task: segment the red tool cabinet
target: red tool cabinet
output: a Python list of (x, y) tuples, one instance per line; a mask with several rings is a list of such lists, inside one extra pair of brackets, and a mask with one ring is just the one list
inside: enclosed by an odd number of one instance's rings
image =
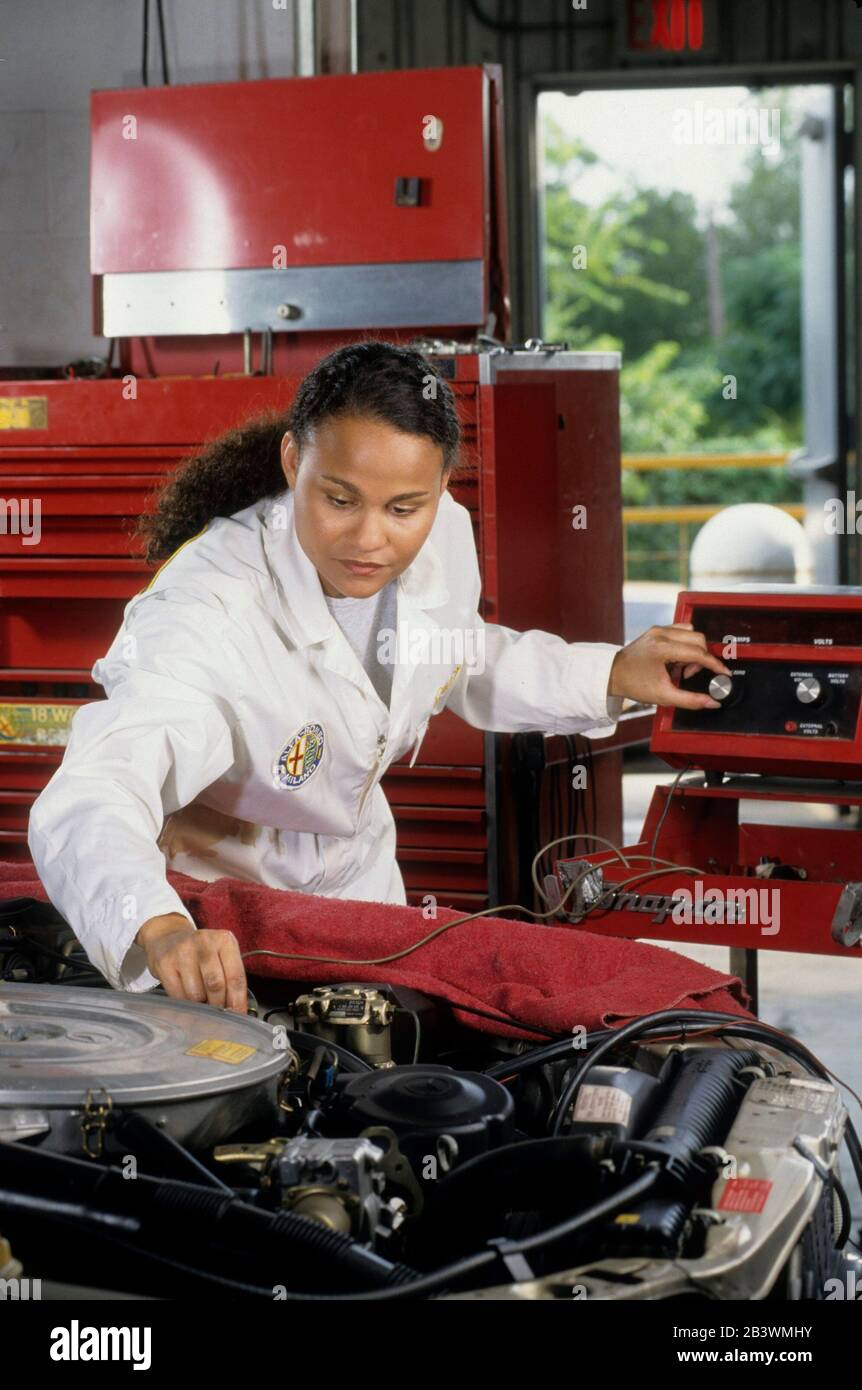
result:
[[(129, 598), (149, 582), (149, 566), (131, 554), (131, 523), (159, 481), (201, 442), (267, 405), (285, 410), (297, 383), (292, 378), (164, 379), (139, 381), (137, 402), (124, 400), (121, 381), (28, 383), (29, 395), (44, 398), (47, 421), (40, 445), (20, 443), (21, 430), (0, 437), (0, 478), (5, 497), (42, 498), (42, 543), (26, 548), (21, 537), (6, 534), (0, 558), (0, 790), (13, 798), (0, 804), (0, 844), (6, 857), (26, 856), (27, 809), (62, 755), (62, 742), (41, 743), (32, 710), (47, 711), (44, 728), (60, 740), (77, 703), (103, 694), (89, 678), (92, 665), (111, 643)], [(456, 394), (464, 435), (462, 467), (451, 491), (472, 514), (483, 574), (483, 617), (519, 629), (538, 626), (574, 641), (622, 641), (617, 373), (615, 360), (574, 354), (461, 354), (440, 359)], [(417, 765), (394, 764), (383, 783), (398, 824), (399, 859), (411, 902), (429, 893), (454, 906), (485, 906), (506, 888), (505, 872), (491, 883), (490, 859), (505, 867), (506, 795), (492, 785), (505, 761), (505, 740), (488, 737), (445, 712), (431, 722)], [(619, 751), (598, 760), (603, 833), (619, 833)], [(586, 530), (572, 530), (572, 505), (587, 505), (591, 523)], [(14, 383), (2, 383), (0, 399), (21, 389)]]
[[(79, 703), (103, 696), (89, 675), (121, 624), (124, 606), (151, 578), (129, 535), (155, 486), (202, 444), (266, 407), (287, 411), (299, 380), (325, 353), (342, 343), (368, 337), (419, 344), (433, 356), (455, 392), (463, 431), (463, 463), (452, 494), (471, 511), (483, 575), (483, 615), (517, 629), (539, 627), (572, 640), (622, 642), (622, 560), (617, 355), (502, 349), (509, 329), (501, 72), (489, 66), (95, 92), (92, 101), (91, 216), (94, 325), (118, 346), (118, 364), (105, 379), (0, 382), (0, 490), (5, 498), (39, 498), (42, 536), (35, 547), (9, 531), (0, 536), (0, 854), (25, 857), (27, 809), (61, 758), (63, 738)], [(411, 902), (433, 893), (440, 902), (471, 908), (509, 900), (513, 810), (505, 736), (486, 735), (445, 712), (431, 721), (417, 765), (395, 764), (383, 780), (398, 825), (398, 854)], [(596, 759), (600, 833), (619, 838), (621, 755), (618, 746)], [(572, 529), (572, 507), (588, 507), (588, 529)], [(262, 365), (253, 372), (255, 335), (260, 335)]]

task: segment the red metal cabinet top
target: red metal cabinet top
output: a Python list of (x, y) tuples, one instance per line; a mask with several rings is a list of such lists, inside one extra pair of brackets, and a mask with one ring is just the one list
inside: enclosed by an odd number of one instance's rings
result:
[[(469, 67), (98, 91), (92, 94), (91, 267), (94, 276), (109, 273), (272, 267), (275, 247), (285, 246), (288, 265), (299, 267), (485, 259), (489, 243), (490, 68)], [(423, 206), (399, 206), (394, 198), (396, 178), (423, 179)], [(434, 150), (423, 137), (430, 116), (442, 125), (442, 143)]]

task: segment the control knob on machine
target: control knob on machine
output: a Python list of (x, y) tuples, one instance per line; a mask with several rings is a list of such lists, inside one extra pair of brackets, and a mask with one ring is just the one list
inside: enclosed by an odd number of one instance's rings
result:
[(797, 682), (795, 692), (797, 700), (802, 704), (811, 705), (817, 703), (821, 696), (821, 684), (815, 677), (804, 677)]
[(733, 682), (730, 676), (723, 674), (718, 674), (713, 676), (708, 685), (708, 694), (715, 700), (721, 702), (726, 702), (733, 692)]

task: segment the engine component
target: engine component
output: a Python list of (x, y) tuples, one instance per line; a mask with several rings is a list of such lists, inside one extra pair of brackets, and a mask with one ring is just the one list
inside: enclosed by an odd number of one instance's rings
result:
[(286, 1064), (284, 1052), (274, 1045), (272, 1027), (249, 1017), (167, 997), (57, 985), (44, 986), (19, 983), (0, 994), (0, 1138), (19, 1139), (41, 1135), (46, 1147), (98, 1157), (113, 1108), (128, 1107), (149, 1116), (161, 1129), (182, 1142), (202, 1146), (222, 1140), (253, 1119), (275, 1121), (278, 1078)]
[(648, 1198), (637, 1206), (637, 1210), (618, 1212), (602, 1234), (603, 1253), (619, 1258), (632, 1255), (645, 1254), (655, 1258), (675, 1259), (680, 1252), (680, 1241), (689, 1222), (689, 1204), (682, 1200)]
[(393, 1067), (390, 1030), (396, 1006), (373, 986), (346, 985), (321, 986), (295, 1000), (293, 1011), (297, 1025), (326, 1041), (337, 1042), (355, 1052), (377, 1068)]
[(385, 1200), (384, 1150), (369, 1138), (329, 1139), (298, 1135), (286, 1143), (270, 1172), (280, 1189), (282, 1205), (299, 1214), (318, 1221), (332, 1229), (352, 1234), (358, 1239), (376, 1244), (390, 1236), (403, 1223), (406, 1205), (403, 1198), (395, 1196)]
[[(8, 985), (0, 997), (0, 1058), (7, 1090), (0, 1092), (0, 1224), (23, 1264), (53, 1278), (100, 1287), (107, 1262), (118, 1291), (150, 1294), (156, 1259), (162, 1297), (217, 1285), (251, 1297), (359, 1296), (402, 1283), (407, 1298), (569, 1298), (582, 1287), (587, 1298), (655, 1300), (698, 1297), (729, 1300), (852, 1297), (856, 1268), (845, 1252), (853, 1215), (837, 1169), (844, 1135), (856, 1173), (862, 1175), (859, 1140), (832, 1081), (800, 1043), (734, 1015), (704, 1014), (704, 1025), (733, 1024), (712, 1038), (691, 1010), (610, 1032), (577, 1064), (568, 1037), (533, 1047), (485, 1035), (474, 1049), (442, 1025), (433, 1031), (457, 1067), (431, 1063), (374, 1067), (346, 1046), (291, 1029), (287, 1048), (284, 1031), (248, 1018), (165, 998), (61, 986)], [(415, 1013), (415, 1038), (429, 1039), (415, 1011), (385, 983), (378, 990), (400, 1015)], [(128, 1183), (124, 1159), (135, 1155), (137, 1181)]]
[(90, 964), (70, 927), (51, 904), (28, 897), (0, 899), (0, 980), (19, 983), (54, 982), (74, 983), (82, 974), (93, 976), (99, 975)]
[(751, 1073), (743, 1080), (743, 1073), (761, 1063), (758, 1054), (752, 1051), (719, 1052), (711, 1048), (690, 1048), (670, 1059), (680, 1058), (677, 1077), (661, 1105), (649, 1130), (641, 1139), (626, 1139), (614, 1146), (614, 1154), (644, 1162), (658, 1160), (667, 1175), (677, 1182), (683, 1182), (703, 1166), (702, 1149), (723, 1142), (740, 1102), (743, 1086), (751, 1083)]
[(512, 1138), (514, 1103), (508, 1091), (495, 1080), (476, 1072), (459, 1072), (442, 1065), (410, 1065), (390, 1071), (348, 1077), (340, 1087), (335, 1107), (338, 1123), (356, 1134), (370, 1126), (387, 1126), (397, 1134), (403, 1152), (418, 1173), (429, 1158), (445, 1171), (451, 1166), (507, 1142)]
[[(753, 1080), (722, 1143), (732, 1162), (713, 1180), (709, 1200), (689, 1213), (704, 1224), (703, 1249), (699, 1254), (673, 1253), (670, 1248), (682, 1229), (674, 1201), (663, 1203), (650, 1197), (633, 1212), (619, 1212), (615, 1224), (629, 1231), (602, 1232), (602, 1244), (607, 1253), (532, 1281), (446, 1296), (450, 1298), (551, 1299), (578, 1288), (588, 1300), (659, 1300), (701, 1293), (704, 1298), (742, 1301), (766, 1299), (787, 1277), (788, 1271), (803, 1284), (805, 1297), (824, 1300), (827, 1278), (848, 1284), (848, 1261), (837, 1247), (837, 1221), (822, 1240), (815, 1274), (809, 1263), (804, 1279), (798, 1268), (805, 1263), (799, 1254), (809, 1246), (812, 1225), (824, 1209), (832, 1211), (838, 1173), (838, 1152), (848, 1115), (836, 1086), (807, 1076), (787, 1074)], [(697, 1073), (707, 1093), (715, 1087), (709, 1069)], [(635, 1228), (641, 1226), (652, 1235), (642, 1242)], [(701, 1055), (705, 1049), (688, 1049)]]
[(597, 1065), (589, 1070), (579, 1088), (571, 1112), (571, 1119), (566, 1129), (569, 1135), (596, 1135), (618, 1139), (635, 1136), (641, 1133), (648, 1114), (655, 1106), (660, 1087), (658, 1079), (634, 1068)]
[(423, 1193), (409, 1164), (401, 1152), (396, 1135), (390, 1128), (381, 1126), (368, 1128), (359, 1138), (329, 1139), (305, 1133), (289, 1139), (276, 1137), (260, 1143), (241, 1143), (217, 1146), (213, 1155), (217, 1164), (245, 1164), (259, 1173), (262, 1191), (277, 1204), (376, 1247), (386, 1243), (407, 1216), (416, 1217), (423, 1209)]
[[(306, 1289), (322, 1292), (380, 1287), (416, 1278), (413, 1269), (374, 1253), (348, 1235), (328, 1229), (289, 1210), (264, 1211), (225, 1186), (196, 1185), (141, 1173), (131, 1182), (120, 1166), (109, 1167), (19, 1144), (2, 1145), (0, 1204), (5, 1210), (4, 1231), (18, 1245), (25, 1267), (49, 1267), (65, 1257), (67, 1270), (73, 1265), (83, 1281), (93, 1283), (105, 1266), (105, 1247), (98, 1244), (101, 1231), (107, 1229), (115, 1236), (122, 1232), (124, 1249), (136, 1252), (143, 1247), (165, 1254), (177, 1250), (184, 1264), (200, 1250), (210, 1269), (216, 1261), (221, 1280), (229, 1283), (239, 1251), (248, 1256), (267, 1294), (288, 1272)], [(88, 1232), (89, 1240), (58, 1240), (50, 1222), (59, 1214), (63, 1236), (68, 1237), (71, 1222)], [(161, 1259), (160, 1296), (175, 1261)], [(120, 1260), (119, 1246), (113, 1243), (107, 1248)], [(182, 1281), (171, 1284), (182, 1295)], [(35, 1226), (48, 1229), (34, 1236)]]

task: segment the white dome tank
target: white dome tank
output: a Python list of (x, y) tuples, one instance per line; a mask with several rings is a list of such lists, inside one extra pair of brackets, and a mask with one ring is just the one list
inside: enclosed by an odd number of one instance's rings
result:
[(744, 503), (726, 507), (706, 522), (695, 537), (690, 554), (690, 590), (724, 589), (740, 584), (783, 583), (806, 585), (812, 583), (812, 557), (810, 543), (801, 524), (788, 513), (777, 507), (762, 503)]

